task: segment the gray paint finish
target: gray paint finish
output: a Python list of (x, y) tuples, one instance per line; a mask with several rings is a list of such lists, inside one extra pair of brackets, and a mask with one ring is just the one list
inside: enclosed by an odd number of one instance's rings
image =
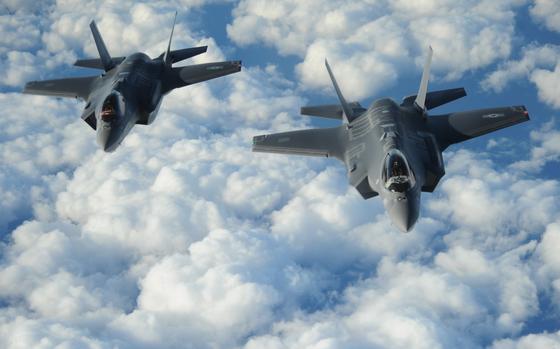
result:
[(395, 227), (405, 232), (412, 229), (419, 216), (421, 192), (432, 192), (445, 172), (441, 154), (448, 146), (529, 120), (528, 112), (524, 106), (516, 106), (482, 109), (432, 116), (426, 115), (428, 110), (467, 95), (463, 88), (426, 92), (431, 60), (431, 51), (430, 47), (418, 95), (405, 97), (400, 105), (388, 98), (376, 100), (365, 110), (358, 102), (346, 103), (330, 68), (326, 62), (327, 69), (335, 87), (341, 105), (302, 107), (302, 114), (341, 119), (344, 125), (334, 128), (312, 129), (257, 136), (253, 140), (253, 152), (263, 152), (333, 157), (343, 162), (347, 170), (349, 184), (355, 187), (365, 200), (379, 195)]
[(94, 76), (30, 82), (26, 84), (23, 93), (60, 97), (69, 97), (82, 99), (87, 103), (80, 117), (97, 132), (97, 143), (106, 152), (114, 151), (136, 124), (147, 125), (154, 121), (164, 96), (174, 89), (241, 71), (241, 61), (230, 61), (201, 64), (182, 67), (172, 67), (172, 64), (206, 52), (207, 46), (174, 50), (170, 50), (173, 30), (170, 37), (167, 51), (153, 59), (142, 53), (135, 53), (126, 57), (111, 57), (93, 20), (90, 26), (100, 57), (96, 59), (81, 59), (76, 62), (75, 66), (106, 70), (103, 74)]

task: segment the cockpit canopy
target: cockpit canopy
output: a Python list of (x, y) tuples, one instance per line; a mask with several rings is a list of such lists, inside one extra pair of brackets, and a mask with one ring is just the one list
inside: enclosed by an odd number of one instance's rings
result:
[(120, 116), (124, 111), (124, 99), (121, 94), (117, 91), (112, 91), (106, 98), (103, 103), (101, 110), (101, 117), (103, 121), (107, 122), (111, 122), (117, 119), (119, 114)]
[(410, 189), (414, 184), (414, 177), (404, 156), (400, 151), (393, 149), (386, 156), (384, 165), (383, 178), (385, 184), (385, 188), (393, 192), (404, 192)]

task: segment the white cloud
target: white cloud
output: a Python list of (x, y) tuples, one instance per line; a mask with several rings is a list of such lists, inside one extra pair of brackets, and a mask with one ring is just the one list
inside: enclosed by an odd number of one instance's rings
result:
[(500, 65), (497, 70), (487, 75), (485, 79), (481, 82), (481, 86), (485, 89), (500, 92), (512, 81), (522, 78), (526, 78), (536, 85), (538, 93), (539, 99), (554, 108), (560, 108), (560, 98), (557, 93), (556, 88), (560, 79), (560, 68), (558, 68), (560, 60), (560, 46), (550, 44), (540, 45), (532, 44), (522, 48), (523, 55), (517, 60), (510, 60)]
[(543, 348), (557, 349), (560, 348), (560, 332), (554, 332), (556, 333), (529, 334), (520, 338), (516, 340), (509, 339), (505, 339), (499, 340), (493, 343), (491, 347), (493, 349), (520, 349)]
[(497, 92), (501, 92), (510, 81), (529, 76), (538, 67), (554, 67), (560, 56), (560, 47), (550, 44), (540, 45), (532, 44), (522, 49), (523, 55), (519, 60), (510, 60), (500, 65), (498, 69), (487, 76), (481, 84), (486, 89), (491, 89)]
[(510, 165), (512, 168), (524, 170), (530, 172), (538, 172), (542, 170), (543, 166), (549, 162), (557, 162), (560, 158), (560, 132), (554, 128), (554, 119), (540, 126), (542, 127), (538, 130), (533, 130), (530, 134), (531, 140), (534, 144), (531, 150), (531, 157), (527, 160), (520, 160)]
[(229, 37), (239, 45), (263, 44), (275, 47), (281, 55), (296, 55), (302, 60), (295, 69), (301, 85), (306, 88), (318, 89), (331, 88), (322, 62), (326, 57), (331, 59), (345, 93), (351, 98), (363, 98), (373, 95), (396, 81), (400, 74), (419, 74), (417, 67), (422, 65), (426, 47), (431, 44), (435, 50), (434, 69), (436, 74), (450, 80), (459, 79), (465, 72), (488, 66), (495, 61), (508, 57), (511, 51), (514, 32), (514, 11), (523, 1), (480, 2), (426, 1), (413, 3), (404, 1), (366, 1), (346, 3), (317, 1), (285, 1), (271, 6), (262, 0), (244, 0), (235, 6), (233, 22), (227, 27)]
[(61, 182), (65, 182), (71, 169), (77, 166), (84, 158), (95, 150), (94, 133), (78, 116), (80, 112), (79, 104), (71, 102), (63, 102), (53, 99), (9, 93), (0, 95), (0, 103), (3, 107), (4, 115), (0, 120), (0, 162), (5, 165), (0, 174), (0, 187), (4, 197), (0, 205), (3, 213), (0, 219), (0, 230), (4, 231), (9, 224), (28, 218), (31, 208), (39, 217), (46, 218), (49, 210), (42, 204), (52, 199), (50, 194)]
[(560, 32), (560, 3), (554, 0), (535, 0), (533, 6), (530, 7), (530, 13), (532, 17), (536, 22), (543, 23), (546, 27), (548, 29), (552, 31)]
[(466, 322), (477, 321), (482, 325), (485, 315), (483, 309), (473, 304), (473, 296), (469, 290), (451, 278), (409, 262), (394, 263), (385, 258), (377, 268), (377, 276), (348, 287), (341, 298), (341, 304), (333, 308), (309, 314), (297, 314), (293, 320), (276, 323), (270, 334), (254, 337), (247, 343), (246, 348), (272, 347), (283, 348), (311, 348), (315, 347), (336, 348), (344, 347), (415, 348), (473, 347), (475, 343), (461, 331), (461, 322), (453, 320), (459, 316)]
[[(6, 116), (0, 119), (0, 193), (2, 197), (0, 231), (8, 234), (1, 242), (0, 281), (0, 348), (30, 347), (155, 348), (168, 347), (221, 348), (314, 348), (367, 347), (390, 348), (473, 348), (555, 343), (556, 336), (528, 326), (537, 317), (558, 319), (560, 277), (554, 247), (558, 238), (560, 184), (556, 179), (542, 180), (517, 168), (491, 162), (485, 155), (462, 150), (453, 152), (446, 158), (446, 176), (435, 193), (423, 195), (422, 215), (414, 231), (405, 235), (393, 228), (378, 199), (364, 201), (348, 183), (342, 166), (334, 160), (250, 153), (250, 138), (259, 133), (308, 127), (308, 119), (293, 117), (303, 100), (272, 64), (262, 69), (252, 68), (225, 78), (175, 91), (166, 97), (159, 118), (150, 127), (136, 127), (117, 151), (108, 155), (96, 149), (93, 132), (78, 117), (81, 105), (71, 101), (1, 93), (0, 98)], [(345, 11), (332, 10), (324, 21), (332, 26), (316, 29), (334, 35), (355, 25)], [(81, 51), (64, 16), (49, 19), (63, 47)], [(140, 26), (143, 13), (153, 13), (165, 27), (169, 8), (155, 6), (122, 13), (128, 23)], [(410, 9), (405, 2), (394, 5), (415, 19), (447, 6), (446, 2), (428, 2)], [(552, 123), (534, 135), (535, 148), (546, 148), (544, 159), (554, 158), (554, 147), (546, 143), (557, 131)], [(387, 20), (359, 26), (365, 32), (404, 26)], [(282, 4), (260, 9), (271, 18), (286, 15)], [(511, 14), (493, 11), (495, 21), (506, 23)], [(385, 47), (381, 58), (397, 53), (397, 47)], [(58, 4), (69, 8), (78, 4), (69, 0)], [(211, 43), (213, 39), (193, 35), (193, 39)], [(335, 72), (344, 71), (344, 64), (333, 65)], [(136, 28), (127, 33), (134, 42)], [(305, 43), (316, 44), (315, 34)]]
[(560, 109), (560, 98), (558, 93), (557, 88), (560, 84), (560, 61), (555, 67), (554, 71), (543, 69), (537, 69), (532, 72), (530, 79), (537, 87), (539, 99), (549, 105), (556, 109)]
[(0, 30), (3, 34), (0, 40), (0, 55), (6, 54), (9, 49), (21, 51), (32, 49), (40, 39), (40, 33), (39, 28), (36, 27), (37, 23), (42, 21), (41, 16), (31, 15), (25, 15), (27, 16), (5, 15), (0, 15)]

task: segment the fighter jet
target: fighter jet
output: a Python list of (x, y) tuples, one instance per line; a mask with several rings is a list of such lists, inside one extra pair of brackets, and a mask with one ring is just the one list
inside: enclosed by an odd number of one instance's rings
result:
[(97, 134), (97, 143), (106, 152), (113, 152), (136, 124), (149, 125), (154, 121), (164, 96), (174, 89), (230, 74), (241, 71), (241, 61), (226, 61), (178, 67), (172, 67), (173, 64), (206, 52), (207, 46), (170, 50), (177, 13), (175, 15), (167, 50), (159, 56), (152, 59), (144, 53), (135, 53), (126, 57), (111, 57), (94, 21), (90, 22), (90, 26), (100, 58), (77, 60), (74, 65), (77, 66), (104, 70), (103, 75), (30, 82), (26, 84), (23, 93), (61, 97), (70, 97), (82, 99), (86, 104), (81, 117)]
[(427, 111), (467, 95), (464, 88), (458, 88), (428, 92), (428, 81), (433, 51), (430, 46), (425, 64), (418, 93), (404, 98), (400, 104), (388, 98), (378, 99), (366, 109), (357, 102), (346, 102), (327, 60), (325, 64), (340, 104), (302, 107), (301, 114), (342, 120), (343, 125), (332, 128), (311, 129), (257, 136), (253, 138), (253, 151), (275, 153), (333, 157), (343, 162), (346, 167), (350, 185), (354, 186), (364, 199), (380, 196), (387, 212), (394, 225), (403, 232), (410, 232), (419, 216), (421, 192), (433, 192), (445, 172), (441, 153), (451, 145), (529, 120), (528, 110), (523, 106), (513, 106), (473, 110), (437, 115), (428, 115)]

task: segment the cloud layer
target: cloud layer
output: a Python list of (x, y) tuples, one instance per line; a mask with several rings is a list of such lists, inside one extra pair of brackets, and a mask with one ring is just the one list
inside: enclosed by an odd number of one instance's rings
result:
[(556, 90), (557, 86), (560, 81), (560, 47), (557, 45), (547, 44), (541, 45), (535, 44), (531, 44), (522, 49), (523, 55), (519, 59), (507, 61), (499, 65), (498, 69), (487, 75), (480, 85), (486, 90), (492, 90), (496, 92), (501, 92), (507, 84), (513, 81), (521, 79), (527, 79), (533, 83), (537, 88), (539, 100), (556, 109), (560, 109), (560, 98)]
[[(308, 119), (293, 116), (305, 101), (297, 92), (298, 83), (288, 82), (273, 64), (246, 68), (239, 74), (178, 90), (166, 97), (159, 118), (149, 127), (136, 127), (114, 154), (98, 152), (91, 129), (78, 118), (81, 103), (1, 92), (0, 102), (6, 115), (0, 120), (1, 193), (0, 296), (0, 347), (12, 349), (24, 347), (111, 348), (450, 348), (520, 348), (560, 346), (560, 272), (557, 248), (560, 238), (560, 183), (557, 178), (541, 179), (544, 166), (558, 163), (558, 126), (553, 122), (538, 127), (530, 136), (531, 153), (494, 161), (492, 155), (456, 147), (446, 154), (446, 176), (434, 194), (423, 194), (423, 212), (413, 233), (402, 234), (392, 226), (379, 200), (364, 201), (347, 183), (345, 171), (335, 160), (252, 154), (249, 141), (254, 134), (309, 127)], [(414, 57), (421, 57), (421, 39), (399, 42), (400, 35), (435, 33), (438, 26), (467, 30), (434, 41), (442, 49), (456, 38), (456, 50), (469, 52), (462, 67), (450, 61), (437, 63), (436, 73), (451, 79), (509, 55), (513, 2), (467, 4), (454, 7), (448, 2), (429, 2), (415, 6), (393, 2), (388, 15), (380, 4), (326, 5), (324, 10), (315, 3), (269, 5), (248, 1), (236, 4), (229, 34), (240, 44), (274, 43), (282, 54), (295, 54), (303, 60), (297, 70), (326, 52), (335, 52), (333, 68), (343, 76), (352, 76), (352, 61), (367, 68), (373, 58), (386, 65), (388, 81), (396, 64), (422, 64), (413, 57), (394, 63), (402, 47)], [(17, 85), (32, 76), (49, 75), (78, 56), (95, 54), (87, 29), (90, 8), (70, 13), (77, 3), (69, 1), (52, 4), (61, 11), (47, 11), (22, 1), (9, 10), (30, 29), (28, 42), (1, 47), (2, 63), (16, 61), (8, 55), (15, 52), (41, 64), (27, 71), (27, 65), (4, 86)], [(146, 47), (157, 55), (166, 43), (160, 27), (167, 28), (175, 3), (117, 3), (100, 1), (98, 23), (113, 54)], [(527, 71), (552, 70), (555, 63), (549, 56), (555, 46), (538, 47), (519, 62), (504, 63), (502, 70), (513, 72), (487, 81), (496, 88), (512, 75), (529, 78)], [(224, 58), (212, 39), (180, 23), (175, 34), (177, 47), (210, 42), (214, 51), (201, 60)], [(479, 54), (485, 35), (503, 35), (503, 49), (490, 56)], [(398, 45), (370, 58), (356, 48), (379, 48), (391, 32)], [(253, 20), (266, 29), (241, 43), (234, 32), (243, 26), (254, 28)], [(520, 146), (497, 141), (491, 145), (493, 155)], [(464, 11), (466, 24), (444, 19), (443, 14)], [(359, 34), (351, 41), (340, 33), (373, 34), (373, 43), (365, 43)], [(17, 27), (8, 16), (1, 16), (2, 31)], [(490, 28), (476, 40), (463, 40), (482, 26)], [(305, 14), (310, 19), (317, 15), (320, 24), (296, 20)], [(367, 10), (380, 13), (374, 21), (360, 14)], [(482, 13), (501, 13), (495, 17), (469, 18)], [(179, 5), (202, 6), (204, 1), (184, 2)], [(59, 56), (58, 49), (68, 48), (69, 56)], [(482, 11), (496, 5), (501, 12)], [(142, 20), (145, 15), (155, 19), (152, 24)], [(302, 75), (299, 84), (309, 84)], [(339, 48), (351, 48), (348, 55)]]
[(517, 1), (466, 1), (458, 3), (454, 1), (426, 1), (414, 3), (407, 1), (354, 1), (350, 2), (288, 1), (270, 5), (264, 0), (243, 0), (235, 8), (233, 21), (227, 28), (229, 37), (240, 46), (261, 43), (276, 48), (281, 55), (296, 55), (301, 61), (294, 67), (300, 83), (305, 89), (321, 89), (331, 86), (322, 61), (329, 58), (344, 90), (349, 98), (362, 98), (371, 96), (396, 81), (400, 74), (418, 74), (428, 44), (432, 46), (436, 54), (434, 60), (434, 73), (448, 80), (456, 80), (466, 72), (487, 66), (501, 59), (507, 58), (511, 51), (514, 35), (515, 10), (523, 2)]

